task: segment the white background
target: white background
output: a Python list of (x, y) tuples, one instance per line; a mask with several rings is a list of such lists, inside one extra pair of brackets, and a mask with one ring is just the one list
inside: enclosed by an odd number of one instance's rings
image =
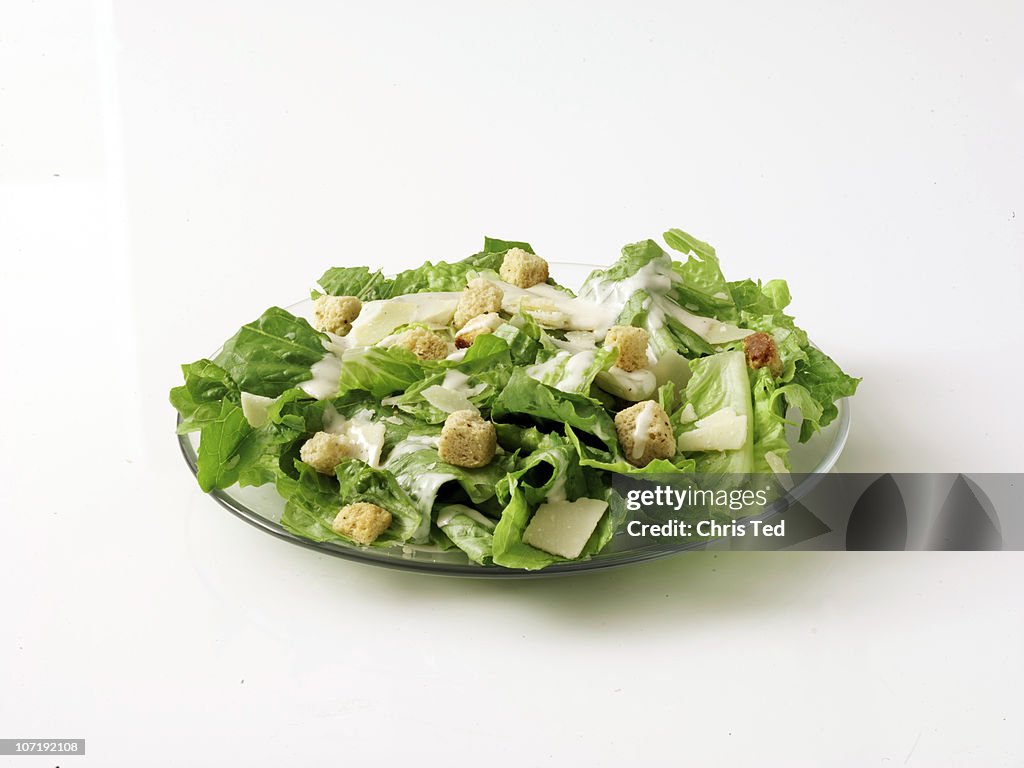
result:
[[(528, 240), (550, 260), (608, 262), (622, 245), (677, 225), (716, 245), (728, 275), (788, 278), (798, 320), (847, 370), (864, 377), (841, 470), (1022, 471), (1020, 291), (1024, 284), (1024, 13), (1018, 3), (565, 3), (107, 2), (6, 0), (0, 7), (0, 403), (0, 511), (0, 737), (86, 737), (89, 753), (60, 765), (586, 765), (663, 764), (1006, 766), (1024, 763), (1022, 561), (1020, 554), (699, 554), (591, 576), (512, 583), (450, 580), (382, 571), (293, 548), (241, 524), (200, 493), (178, 454), (166, 391), (178, 382), (178, 364), (203, 356), (268, 305), (293, 303), (329, 265), (405, 266), (474, 253), (484, 234)], [(48, 758), (5, 758), (15, 765), (57, 764)]]

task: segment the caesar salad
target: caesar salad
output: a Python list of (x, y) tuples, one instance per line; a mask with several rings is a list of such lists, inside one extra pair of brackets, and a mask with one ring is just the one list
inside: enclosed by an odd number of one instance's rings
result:
[(555, 281), (548, 264), (528, 243), (486, 238), (482, 251), (458, 262), (428, 263), (392, 276), (365, 266), (329, 268), (318, 281), (308, 319), (274, 306), (242, 328), (212, 357), (183, 366), (185, 382), (169, 396), (179, 415), (178, 433), (199, 432), (197, 479), (203, 491), (273, 484), (282, 500), (281, 526), (302, 539), (361, 547), (457, 549), (477, 565), (533, 570), (594, 555), (604, 549), (629, 515), (614, 489), (615, 477), (766, 473), (783, 476), (790, 470), (787, 415), (799, 412), (799, 441), (806, 441), (837, 417), (836, 401), (854, 394), (859, 380), (844, 373), (785, 313), (791, 298), (785, 281), (725, 280), (713, 247), (675, 228), (663, 234), (669, 252), (652, 239), (626, 245), (616, 263), (591, 273), (576, 293)]

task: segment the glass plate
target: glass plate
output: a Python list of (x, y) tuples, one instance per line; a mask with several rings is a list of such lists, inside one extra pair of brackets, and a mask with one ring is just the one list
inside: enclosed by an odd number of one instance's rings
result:
[[(337, 557), (378, 566), (452, 576), (495, 578), (518, 578), (563, 575), (590, 570), (614, 567), (656, 559), (684, 551), (704, 548), (708, 542), (679, 543), (668, 540), (642, 540), (619, 531), (601, 553), (586, 560), (557, 563), (538, 571), (528, 571), (473, 564), (459, 549), (441, 551), (415, 546), (384, 548), (367, 548), (341, 542), (315, 542), (294, 535), (282, 527), (279, 522), (285, 503), (272, 485), (242, 488), (235, 486), (208, 494), (218, 503), (244, 521), (285, 541)], [(850, 410), (846, 399), (837, 403), (839, 416), (805, 444), (796, 442), (797, 427), (789, 435), (794, 476), (803, 476), (787, 496), (757, 517), (765, 519), (781, 513), (786, 506), (806, 495), (816, 483), (815, 477), (832, 469), (845, 445), (850, 427)], [(592, 270), (603, 267), (586, 264), (551, 262), (552, 276), (559, 282), (575, 289), (579, 287)], [(197, 469), (198, 433), (177, 436), (186, 462), (195, 475)], [(292, 313), (311, 320), (312, 301), (306, 300), (288, 307)]]

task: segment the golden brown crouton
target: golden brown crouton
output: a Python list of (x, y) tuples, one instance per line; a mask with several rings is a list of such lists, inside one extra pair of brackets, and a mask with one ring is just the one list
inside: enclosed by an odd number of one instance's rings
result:
[(325, 474), (333, 475), (336, 467), (339, 462), (352, 455), (350, 443), (341, 435), (321, 431), (317, 433), (300, 447), (300, 459), (311, 466), (318, 472)]
[(649, 334), (645, 329), (629, 326), (613, 326), (608, 330), (604, 343), (606, 347), (618, 347), (617, 366), (623, 370), (630, 372), (648, 367), (647, 351), (649, 340)]
[(350, 539), (359, 544), (368, 545), (377, 539), (390, 525), (392, 521), (392, 516), (390, 512), (375, 504), (364, 502), (359, 502), (345, 506), (339, 511), (332, 524), (331, 528), (335, 533)]
[(627, 461), (637, 467), (644, 467), (653, 459), (668, 459), (674, 456), (676, 451), (676, 443), (668, 415), (657, 402), (648, 400), (636, 404), (619, 412), (614, 419), (616, 431)]
[(438, 451), (439, 457), (447, 463), (468, 468), (478, 468), (487, 465), (494, 457), (496, 450), (496, 432), (493, 424), (483, 419), (475, 410), (459, 410), (448, 415), (443, 426)]
[(351, 324), (359, 315), (362, 307), (361, 302), (358, 298), (351, 296), (338, 296), (322, 295), (314, 301), (313, 306), (315, 327), (319, 330), (325, 331), (344, 336), (351, 330)]
[(453, 321), (455, 328), (462, 328), (473, 318), (479, 315), (489, 313), (496, 313), (500, 311), (504, 292), (497, 286), (483, 278), (475, 278), (468, 283), (466, 288), (463, 292), (455, 311)]
[(500, 276), (504, 281), (525, 289), (547, 281), (549, 276), (549, 265), (543, 258), (519, 248), (512, 248), (506, 253), (499, 271)]
[(743, 338), (744, 349), (748, 363), (752, 368), (757, 369), (767, 366), (774, 377), (778, 377), (782, 372), (782, 364), (775, 341), (770, 334), (757, 332)]
[(455, 346), (459, 349), (465, 349), (472, 345), (476, 338), (481, 335), (492, 333), (504, 322), (498, 313), (490, 312), (475, 317), (457, 332), (455, 339)]
[(394, 345), (406, 348), (422, 360), (437, 360), (444, 359), (449, 353), (449, 346), (447, 341), (439, 335), (424, 328), (416, 327), (408, 330), (399, 335)]

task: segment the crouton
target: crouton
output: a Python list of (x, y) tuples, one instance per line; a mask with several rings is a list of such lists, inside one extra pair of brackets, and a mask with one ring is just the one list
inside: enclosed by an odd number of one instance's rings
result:
[(349, 442), (344, 436), (320, 431), (302, 445), (300, 449), (300, 459), (311, 466), (318, 472), (325, 474), (333, 475), (336, 467), (342, 460), (351, 456), (352, 447)]
[(414, 327), (400, 334), (395, 341), (395, 345), (406, 348), (422, 360), (437, 360), (444, 359), (450, 352), (448, 342), (439, 335), (424, 328)]
[(504, 292), (497, 286), (483, 278), (475, 278), (468, 283), (466, 288), (463, 292), (455, 311), (453, 321), (456, 328), (462, 328), (473, 318), (486, 313), (496, 313), (500, 311)]
[(629, 326), (613, 326), (608, 331), (604, 341), (605, 347), (615, 347), (619, 350), (616, 366), (628, 372), (633, 372), (648, 366), (647, 350), (649, 341), (649, 334), (645, 329)]
[(500, 276), (504, 281), (525, 289), (547, 281), (549, 276), (549, 265), (543, 258), (519, 248), (512, 248), (506, 253), (499, 271)]
[(627, 461), (637, 467), (644, 467), (654, 459), (668, 459), (674, 456), (676, 451), (676, 443), (668, 415), (658, 403), (647, 399), (617, 413), (614, 420), (617, 435)]
[(756, 370), (767, 366), (775, 378), (782, 374), (782, 364), (775, 341), (771, 335), (761, 332), (757, 332), (747, 336), (743, 340), (744, 351), (749, 365)]
[(455, 339), (455, 346), (459, 349), (465, 349), (472, 345), (478, 336), (492, 333), (504, 322), (498, 313), (489, 312), (482, 315), (476, 316), (457, 332)]
[(477, 468), (485, 466), (493, 459), (496, 451), (496, 432), (493, 423), (484, 420), (475, 410), (459, 410), (448, 415), (442, 429), (438, 450), (439, 457), (447, 463), (468, 468)]
[(362, 545), (369, 545), (379, 537), (390, 525), (392, 521), (392, 514), (378, 505), (365, 502), (358, 502), (343, 507), (338, 513), (331, 526), (332, 530), (336, 533)]
[(352, 323), (359, 315), (362, 307), (361, 301), (357, 298), (352, 296), (338, 296), (322, 295), (313, 302), (314, 324), (318, 330), (330, 332), (342, 336), (347, 335), (351, 329)]

